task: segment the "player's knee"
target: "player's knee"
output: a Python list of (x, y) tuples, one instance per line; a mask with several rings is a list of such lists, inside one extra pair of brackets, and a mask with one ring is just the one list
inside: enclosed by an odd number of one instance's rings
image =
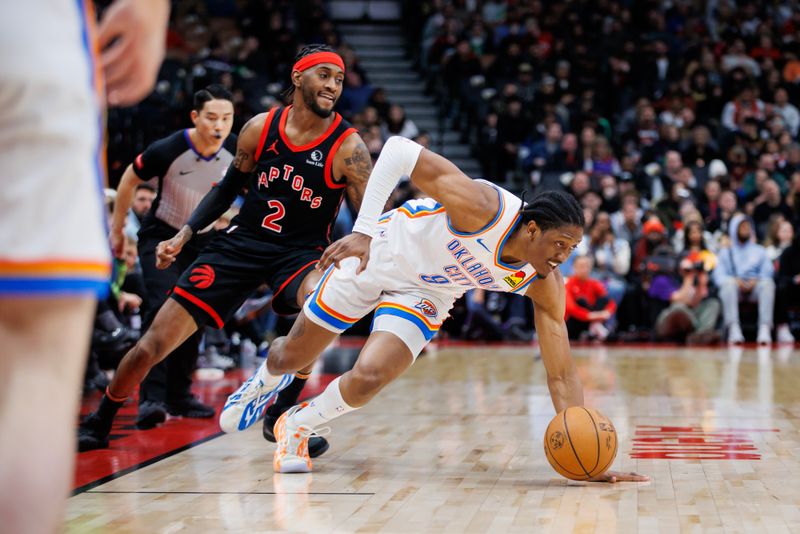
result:
[(297, 362), (305, 354), (302, 348), (296, 341), (294, 342), (285, 336), (274, 339), (269, 349), (268, 364), (268, 369), (273, 373), (282, 373), (297, 371)]
[(133, 350), (134, 357), (142, 364), (154, 365), (163, 359), (166, 355), (164, 355), (166, 343), (161, 338), (159, 334), (149, 330), (137, 343)]
[(358, 402), (359, 405), (367, 402), (381, 390), (385, 386), (392, 380), (381, 369), (369, 366), (357, 366), (349, 373), (348, 388), (348, 392), (350, 397)]

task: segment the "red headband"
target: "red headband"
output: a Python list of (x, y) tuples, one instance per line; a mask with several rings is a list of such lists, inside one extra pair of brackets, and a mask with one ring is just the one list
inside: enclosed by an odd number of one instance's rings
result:
[(323, 51), (310, 54), (300, 59), (294, 64), (293, 69), (302, 72), (314, 66), (324, 63), (330, 63), (336, 65), (344, 71), (345, 69), (342, 58), (336, 52), (327, 52)]

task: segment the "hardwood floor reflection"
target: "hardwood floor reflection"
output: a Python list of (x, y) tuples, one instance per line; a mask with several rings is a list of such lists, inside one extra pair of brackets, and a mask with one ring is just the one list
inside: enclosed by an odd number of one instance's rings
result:
[[(651, 483), (610, 485), (565, 481), (550, 468), (542, 449), (542, 435), (554, 412), (546, 386), (544, 367), (531, 347), (487, 347), (451, 347), (430, 351), (367, 407), (334, 421), (330, 451), (316, 461), (311, 475), (273, 475), (271, 464), (273, 445), (262, 440), (260, 425), (240, 434), (222, 436), (76, 496), (69, 501), (66, 529), (70, 532), (417, 532), (675, 532), (679, 531), (758, 532), (799, 532), (800, 522), (800, 352), (796, 349), (713, 349), (650, 347), (581, 347), (573, 350), (585, 391), (586, 403), (611, 417), (619, 434), (619, 453), (612, 468), (651, 475)], [(342, 359), (348, 355), (340, 352), (329, 357)]]

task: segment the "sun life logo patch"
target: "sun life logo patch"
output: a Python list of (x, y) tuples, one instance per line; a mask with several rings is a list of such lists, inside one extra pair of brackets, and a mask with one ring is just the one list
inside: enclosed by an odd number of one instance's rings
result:
[(316, 167), (320, 167), (324, 166), (323, 160), (324, 156), (323, 152), (320, 150), (315, 150), (309, 154), (309, 159), (305, 160), (307, 164), (312, 165)]

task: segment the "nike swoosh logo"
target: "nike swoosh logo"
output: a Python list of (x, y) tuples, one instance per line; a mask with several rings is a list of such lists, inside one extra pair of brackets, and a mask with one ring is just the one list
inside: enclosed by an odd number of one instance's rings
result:
[(486, 251), (491, 253), (492, 252), (484, 243), (482, 239), (483, 238), (477, 238), (477, 241), (479, 245), (481, 245)]
[(181, 176), (189, 174), (193, 172), (195, 172), (191, 170), (189, 171), (179, 171), (179, 173)]

